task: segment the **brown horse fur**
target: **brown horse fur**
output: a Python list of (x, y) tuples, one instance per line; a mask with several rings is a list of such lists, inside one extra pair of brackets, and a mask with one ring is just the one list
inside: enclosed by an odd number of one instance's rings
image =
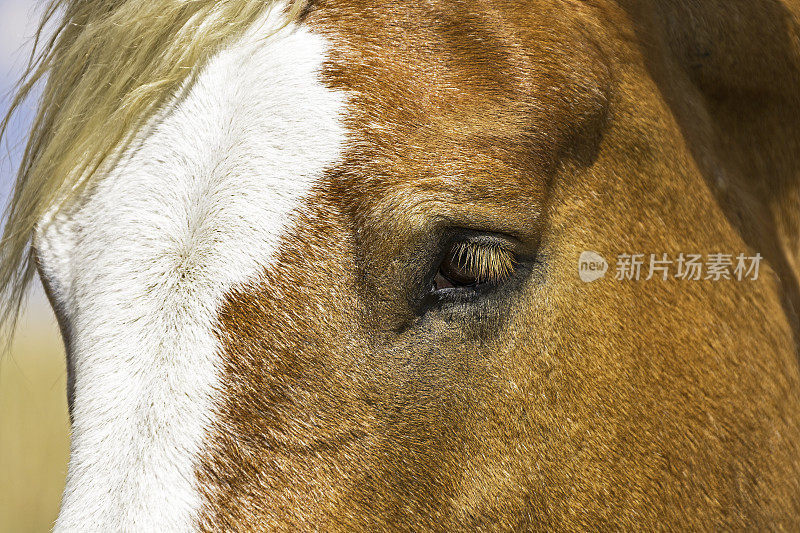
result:
[[(326, 84), (353, 92), (347, 123), (351, 138), (344, 160), (329, 171), (284, 239), (278, 261), (255, 282), (228, 295), (217, 326), (224, 353), (224, 390), (213, 438), (197, 474), (206, 499), (201, 524), (205, 530), (333, 531), (660, 530), (797, 530), (800, 526), (800, 391), (797, 315), (800, 256), (800, 3), (793, 0), (581, 0), (379, 2), (367, 0), (316, 1), (301, 21), (336, 45), (324, 72)], [(581, 283), (576, 272), (577, 256), (588, 248), (602, 253), (759, 252), (766, 258), (759, 281), (658, 281)], [(447, 243), (463, 232), (500, 234), (515, 246), (516, 268), (509, 281), (490, 291), (456, 301), (435, 301), (427, 293)]]

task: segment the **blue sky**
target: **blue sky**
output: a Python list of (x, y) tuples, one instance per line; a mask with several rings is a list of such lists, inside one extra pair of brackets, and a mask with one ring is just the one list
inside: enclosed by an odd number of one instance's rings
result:
[[(0, 0), (0, 115), (5, 116), (9, 104), (10, 92), (21, 74), (28, 57), (27, 52), (37, 25), (44, 0)], [(25, 136), (33, 114), (33, 102), (29, 102), (12, 123), (6, 139), (0, 145), (0, 211), (5, 208), (20, 155), (24, 146)], [(42, 318), (52, 323), (52, 315), (37, 284), (28, 301), (28, 312), (23, 319)]]
[[(9, 102), (10, 92), (19, 76), (27, 58), (26, 52), (37, 23), (42, 0), (0, 0), (0, 112), (5, 115)], [(23, 111), (12, 124), (7, 141), (0, 144), (0, 204), (4, 209), (12, 180), (13, 172), (16, 168), (20, 153), (23, 147), (25, 133), (31, 119), (33, 105), (29, 103)]]

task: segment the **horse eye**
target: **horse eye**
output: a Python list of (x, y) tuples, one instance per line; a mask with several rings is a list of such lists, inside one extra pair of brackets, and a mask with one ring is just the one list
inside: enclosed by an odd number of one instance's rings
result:
[(462, 287), (474, 287), (487, 283), (498, 283), (506, 280), (514, 270), (514, 260), (512, 252), (506, 247), (499, 244), (460, 242), (451, 246), (440, 265), (434, 281), (435, 290)]
[(471, 271), (463, 264), (450, 254), (443, 261), (437, 274), (435, 280), (436, 290), (453, 287), (473, 286), (479, 284), (479, 279), (475, 273)]

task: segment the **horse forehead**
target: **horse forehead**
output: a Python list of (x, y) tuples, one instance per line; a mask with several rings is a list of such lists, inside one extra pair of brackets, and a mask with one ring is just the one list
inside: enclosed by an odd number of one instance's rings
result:
[[(112, 218), (117, 228), (123, 222), (135, 223), (133, 234), (155, 232), (167, 238), (161, 240), (165, 247), (182, 246), (187, 253), (222, 268), (220, 281), (241, 282), (242, 275), (228, 268), (238, 263), (252, 274), (257, 265), (270, 261), (284, 227), (327, 167), (339, 159), (347, 136), (343, 123), (347, 94), (324, 85), (320, 73), (329, 48), (327, 40), (303, 27), (289, 27), (272, 36), (279, 14), (273, 13), (252, 27), (242, 38), (214, 56), (189, 86), (151, 122), (151, 126), (142, 132), (140, 139), (101, 182), (95, 203), (103, 205), (98, 209)], [(230, 242), (237, 253), (220, 255), (219, 246), (229, 247)]]
[[(559, 97), (573, 99), (596, 92), (605, 66), (598, 51), (600, 40), (608, 37), (599, 12), (567, 3), (537, 2), (483, 2), (465, 3), (436, 0), (428, 2), (373, 2), (369, 0), (349, 0), (325, 6), (308, 17), (307, 24), (335, 42), (325, 73), (330, 84), (354, 90), (363, 113), (374, 112), (376, 108), (406, 122), (415, 122), (431, 117), (484, 115), (496, 104), (520, 104), (539, 97), (539, 107), (559, 104), (548, 91), (554, 85), (570, 91)], [(494, 117), (508, 119), (507, 114)]]
[[(334, 43), (322, 74), (327, 85), (350, 93), (347, 121), (350, 139), (345, 161), (361, 178), (385, 190), (407, 186), (418, 180), (458, 179), (466, 190), (473, 183), (518, 183), (529, 190), (531, 174), (543, 174), (567, 139), (588, 122), (605, 114), (610, 84), (609, 67), (593, 36), (581, 29), (584, 22), (595, 14), (535, 3), (524, 9), (511, 3), (468, 4), (435, 1), (426, 3), (349, 1), (325, 6), (307, 17), (307, 25)], [(479, 188), (468, 194), (476, 197), (486, 192)]]

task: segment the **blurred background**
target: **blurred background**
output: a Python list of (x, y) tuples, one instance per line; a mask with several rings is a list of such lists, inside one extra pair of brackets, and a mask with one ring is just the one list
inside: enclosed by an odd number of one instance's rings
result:
[[(56, 517), (65, 480), (69, 442), (69, 426), (66, 403), (66, 374), (63, 348), (54, 317), (38, 284), (31, 292), (10, 348), (0, 343), (0, 533), (49, 532)], [(42, 8), (42, 0), (0, 0), (0, 114), (5, 116), (14, 86), (26, 63), (31, 38), (34, 33)], [(12, 123), (7, 138), (0, 145), (0, 206), (5, 207), (32, 114), (34, 102), (29, 102)]]

